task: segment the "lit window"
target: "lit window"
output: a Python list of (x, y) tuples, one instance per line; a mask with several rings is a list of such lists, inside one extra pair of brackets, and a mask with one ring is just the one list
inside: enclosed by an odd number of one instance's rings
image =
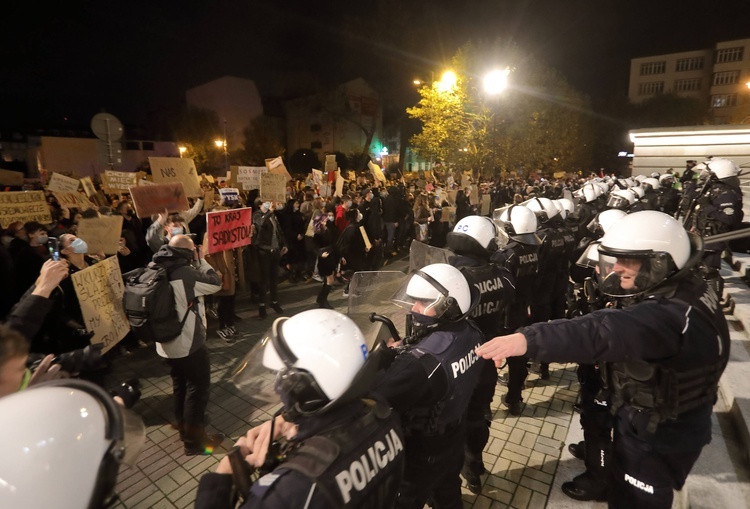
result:
[(713, 108), (730, 107), (735, 106), (737, 98), (736, 94), (719, 94), (711, 96), (711, 105)]

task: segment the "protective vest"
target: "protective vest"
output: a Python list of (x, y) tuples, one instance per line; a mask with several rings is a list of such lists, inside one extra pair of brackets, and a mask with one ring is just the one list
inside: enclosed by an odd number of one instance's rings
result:
[(713, 182), (707, 194), (709, 205), (698, 208), (695, 217), (695, 228), (702, 236), (714, 235), (731, 231), (740, 225), (743, 219), (742, 204), (742, 194), (740, 190), (720, 182)]
[[(431, 374), (437, 369), (444, 374), (445, 389), (443, 394), (437, 401), (425, 402), (424, 406), (416, 407), (410, 410), (401, 418), (407, 435), (416, 434), (427, 436), (442, 435), (458, 427), (461, 423), (479, 376), (482, 360), (474, 351), (484, 340), (483, 334), (468, 321), (463, 321), (452, 325), (450, 329), (433, 332), (417, 344), (409, 348), (404, 354), (416, 357), (427, 373)], [(434, 373), (430, 380), (436, 379)]]
[(558, 228), (546, 227), (539, 230), (538, 233), (543, 242), (539, 251), (539, 274), (546, 276), (555, 273), (567, 266), (566, 247), (565, 239), (562, 232)]
[(539, 246), (524, 244), (512, 241), (502, 250), (493, 255), (492, 260), (509, 270), (514, 277), (516, 290), (515, 299), (509, 303), (506, 312), (506, 318), (503, 328), (507, 331), (511, 331), (528, 323), (528, 306), (533, 298), (539, 270), (539, 259), (538, 250)]
[(375, 508), (390, 507), (396, 498), (403, 471), (405, 457), (404, 448), (404, 438), (396, 415), (385, 405), (366, 399), (365, 409), (351, 421), (304, 440), (295, 445), (282, 464), (274, 473), (290, 470), (300, 472), (315, 484), (315, 493), (328, 500), (324, 507), (359, 508)]
[(479, 292), (480, 296), (479, 303), (471, 313), (470, 318), (481, 330), (485, 338), (490, 338), (500, 334), (503, 330), (504, 317), (508, 303), (513, 300), (514, 288), (509, 271), (494, 264), (489, 263), (470, 267), (465, 266), (460, 269), (470, 286), (474, 286)]
[(705, 283), (693, 280), (690, 284), (681, 285), (672, 299), (686, 308), (687, 326), (683, 333), (680, 352), (674, 357), (658, 363), (639, 361), (612, 364), (608, 366), (613, 399), (612, 410), (613, 414), (625, 405), (650, 415), (645, 431), (653, 434), (661, 423), (679, 418), (682, 414), (706, 405), (713, 405), (717, 399), (718, 383), (728, 360), (730, 344), (728, 328), (714, 292)]

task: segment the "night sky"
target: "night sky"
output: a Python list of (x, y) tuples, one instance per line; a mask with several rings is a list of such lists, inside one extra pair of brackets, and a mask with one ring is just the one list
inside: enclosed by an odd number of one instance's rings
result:
[[(629, 58), (710, 47), (717, 41), (750, 37), (750, 0), (681, 1), (653, 0), (412, 0), (250, 1), (138, 0), (134, 1), (18, 2), (5, 8), (0, 35), (0, 128), (86, 127), (94, 113), (107, 110), (129, 125), (144, 125), (183, 102), (185, 89), (227, 75), (255, 79), (264, 95), (281, 97), (292, 95), (303, 85), (332, 83), (362, 76), (376, 86), (392, 109), (401, 110), (417, 98), (410, 80), (443, 70), (458, 46), (470, 39), (510, 38), (563, 73), (572, 85), (596, 100), (626, 95)], [(296, 76), (289, 87), (283, 76)]]

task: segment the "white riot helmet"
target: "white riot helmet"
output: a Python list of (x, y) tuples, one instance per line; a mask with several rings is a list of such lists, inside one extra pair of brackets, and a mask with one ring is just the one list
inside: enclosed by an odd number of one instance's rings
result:
[(607, 206), (614, 209), (626, 210), (636, 202), (635, 193), (630, 189), (617, 189), (612, 191), (607, 202)]
[(118, 471), (121, 464), (134, 465), (145, 441), (144, 425), (140, 417), (115, 402), (110, 394), (100, 387), (87, 381), (75, 379), (68, 379), (49, 382), (0, 398), (0, 413), (5, 431), (0, 436), (0, 507), (8, 508), (56, 507), (61, 508), (94, 508), (105, 507), (114, 500)]
[(543, 198), (533, 198), (523, 203), (522, 204), (534, 212), (537, 216), (540, 223), (545, 223), (557, 216), (559, 212), (550, 199), (542, 197)]
[(600, 196), (600, 191), (598, 187), (593, 185), (593, 183), (588, 183), (574, 193), (574, 194), (581, 202), (586, 203), (590, 203), (596, 200), (597, 197)]
[(658, 172), (652, 172), (650, 176), (652, 178), (659, 179), (660, 175)]
[(379, 343), (371, 350), (358, 326), (347, 316), (334, 310), (324, 309), (312, 309), (297, 314), (290, 318), (282, 317), (276, 319), (261, 341), (246, 355), (233, 377), (233, 381), (238, 388), (251, 394), (256, 398), (270, 403), (283, 402), (283, 416), (294, 423), (301, 417), (319, 414), (364, 395), (369, 389), (377, 368), (376, 355)]
[[(422, 315), (445, 321), (455, 321), (460, 319), (472, 309), (473, 300), (470, 286), (461, 271), (451, 265), (442, 263), (428, 265), (414, 273), (402, 288), (394, 294), (391, 300), (394, 304)], [(418, 302), (419, 311), (414, 311), (415, 306)]]
[(637, 175), (635, 178), (636, 181), (640, 183), (641, 183), (648, 177), (645, 175)]
[(601, 181), (593, 183), (599, 188), (600, 192), (599, 194), (600, 196), (609, 192), (609, 185), (604, 182)]
[(601, 212), (587, 225), (587, 229), (593, 233), (597, 234), (600, 236), (604, 234), (616, 221), (627, 215), (626, 212), (617, 208), (613, 208)]
[(637, 201), (641, 199), (645, 196), (645, 192), (643, 188), (640, 186), (635, 186), (629, 189), (632, 191), (635, 196), (636, 200)]
[(649, 188), (652, 190), (657, 191), (660, 187), (659, 180), (655, 178), (651, 177), (647, 178), (642, 181), (642, 186), (648, 190)]
[(740, 171), (738, 166), (733, 161), (722, 158), (713, 158), (705, 163), (711, 173), (712, 173), (719, 179), (734, 177), (738, 175)]
[(520, 243), (530, 245), (541, 245), (541, 240), (536, 233), (538, 225), (536, 214), (530, 209), (521, 205), (512, 205), (504, 208), (496, 209), (493, 214), (493, 220), (500, 228), (502, 232), (510, 238)]
[(603, 293), (617, 297), (622, 297), (638, 295), (653, 289), (681, 269), (685, 268), (691, 258), (691, 238), (680, 222), (668, 215), (657, 211), (641, 211), (626, 216), (616, 221), (604, 235), (598, 248), (600, 288)]
[[(472, 215), (463, 218), (456, 224), (452, 232), (447, 233), (447, 247), (456, 254), (475, 254), (482, 256), (496, 252), (501, 245), (501, 238), (499, 234), (499, 229), (493, 220), (484, 216)], [(503, 245), (507, 244), (507, 239), (503, 237), (505, 241)]]
[(563, 205), (558, 201), (560, 200), (552, 200), (552, 202), (555, 207), (558, 211), (558, 215), (560, 216), (563, 221), (567, 218), (567, 212)]
[(675, 178), (673, 174), (664, 174), (659, 177), (659, 182), (661, 187), (671, 187), (673, 186), (675, 182)]
[(577, 213), (577, 208), (575, 203), (571, 199), (565, 198), (561, 198), (556, 201), (560, 203), (566, 212), (566, 216)]

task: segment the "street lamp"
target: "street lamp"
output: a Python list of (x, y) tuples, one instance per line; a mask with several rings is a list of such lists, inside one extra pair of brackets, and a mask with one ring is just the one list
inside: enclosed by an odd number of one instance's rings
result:
[(455, 72), (451, 70), (447, 70), (442, 74), (440, 81), (436, 82), (435, 86), (439, 92), (447, 92), (452, 91), (455, 87), (457, 83), (458, 78)]
[(184, 153), (188, 150), (187, 149), (185, 146), (179, 146), (178, 149), (180, 158), (182, 158)]
[(229, 172), (227, 146), (226, 139), (222, 140), (223, 139), (218, 139), (214, 141), (218, 149), (219, 148), (223, 148), (224, 155), (225, 161), (225, 170)]
[(496, 70), (492, 71), (485, 76), (483, 82), (485, 92), (491, 95), (496, 95), (501, 93), (508, 87), (508, 76), (510, 72), (509, 68), (502, 70)]

